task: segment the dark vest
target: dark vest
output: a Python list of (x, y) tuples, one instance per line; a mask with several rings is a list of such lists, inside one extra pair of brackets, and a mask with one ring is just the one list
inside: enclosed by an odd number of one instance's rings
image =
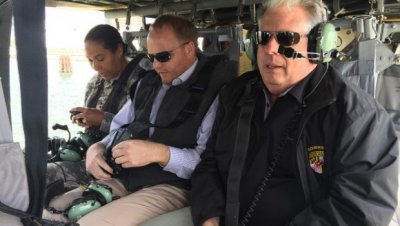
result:
[[(170, 87), (165, 96), (158, 111), (156, 120), (154, 133), (150, 138), (142, 133), (138, 138), (143, 139), (147, 139), (159, 143), (180, 148), (194, 148), (197, 143), (197, 133), (204, 117), (222, 85), (236, 75), (234, 74), (227, 74), (229, 66), (229, 61), (219, 56), (210, 58), (200, 55), (198, 64), (189, 79), (180, 85)], [(121, 179), (128, 191), (134, 191), (146, 186), (150, 186), (164, 183), (187, 189), (189, 188), (189, 180), (185, 180), (176, 176), (176, 174), (164, 171), (162, 167), (154, 163), (143, 167), (124, 169), (119, 178)], [(136, 91), (135, 102), (135, 123), (149, 124), (149, 118), (154, 100), (160, 86), (162, 86), (160, 77), (154, 71), (145, 75)]]

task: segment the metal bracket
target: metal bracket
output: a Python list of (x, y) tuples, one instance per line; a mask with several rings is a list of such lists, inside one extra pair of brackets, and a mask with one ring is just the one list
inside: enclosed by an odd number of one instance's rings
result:
[(125, 24), (126, 26), (126, 30), (129, 30), (129, 28), (131, 20), (131, 6), (128, 6), (126, 16), (126, 20)]
[(241, 23), (241, 19), (240, 19), (243, 15), (243, 6), (245, 2), (245, 0), (240, 0), (238, 1), (237, 14), (237, 23), (239, 24)]
[(200, 0), (194, 0), (193, 3), (192, 13), (191, 22), (194, 23), (196, 19), (197, 12), (197, 8), (198, 2)]
[(159, 7), (159, 15), (163, 15), (164, 7), (164, 1), (162, 0), (157, 0)]
[(217, 22), (215, 12), (215, 10), (214, 9), (210, 9), (210, 15), (213, 22), (215, 25)]
[(251, 19), (252, 19), (253, 24), (257, 24), (257, 8), (256, 4), (252, 4), (250, 8)]

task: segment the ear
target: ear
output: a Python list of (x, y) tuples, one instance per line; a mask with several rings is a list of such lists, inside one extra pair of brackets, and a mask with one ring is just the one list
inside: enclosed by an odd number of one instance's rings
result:
[(185, 53), (188, 54), (193, 53), (191, 52), (196, 52), (197, 47), (195, 43), (191, 41), (186, 44), (184, 50), (185, 48)]
[(120, 43), (119, 45), (118, 43), (118, 47), (115, 53), (116, 53), (118, 57), (124, 57), (124, 48), (123, 44)]

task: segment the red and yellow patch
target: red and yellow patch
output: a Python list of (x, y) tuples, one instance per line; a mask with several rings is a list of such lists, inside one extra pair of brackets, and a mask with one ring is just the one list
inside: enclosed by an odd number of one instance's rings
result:
[(308, 148), (308, 153), (309, 163), (312, 170), (316, 173), (322, 174), (323, 173), (324, 165), (324, 157), (325, 151), (324, 146), (312, 146)]

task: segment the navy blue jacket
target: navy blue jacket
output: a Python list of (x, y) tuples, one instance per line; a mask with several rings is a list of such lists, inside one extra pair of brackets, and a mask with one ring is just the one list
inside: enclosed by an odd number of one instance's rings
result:
[[(309, 226), (326, 225), (388, 225), (397, 205), (398, 171), (398, 142), (390, 117), (384, 109), (370, 96), (350, 82), (344, 79), (330, 66), (324, 75), (325, 68), (322, 64), (317, 66), (316, 73), (311, 73), (303, 101), (306, 106), (303, 112), (294, 141), (295, 165), (296, 175), (304, 195), (306, 207), (291, 219), (287, 219), (287, 225), (305, 225)], [(221, 216), (224, 223), (227, 179), (232, 158), (232, 152), (235, 148), (237, 128), (241, 115), (241, 109), (246, 101), (246, 95), (252, 96), (256, 101), (249, 131), (248, 152), (253, 149), (260, 135), (260, 127), (263, 121), (263, 91), (263, 85), (258, 70), (243, 75), (227, 85), (220, 93), (220, 103), (214, 130), (201, 161), (192, 176), (192, 214), (195, 225), (200, 225), (204, 220), (216, 216)], [(321, 151), (323, 161), (315, 161), (315, 149)], [(252, 83), (251, 94), (245, 94), (247, 85)], [(260, 178), (266, 170), (260, 168), (260, 175), (254, 175)]]

